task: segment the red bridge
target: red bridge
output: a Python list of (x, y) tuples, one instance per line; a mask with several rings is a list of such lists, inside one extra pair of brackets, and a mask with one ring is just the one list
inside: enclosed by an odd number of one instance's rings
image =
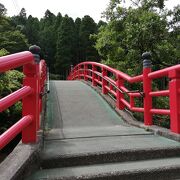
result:
[[(8, 56), (0, 57), (0, 73), (19, 67), (23, 67), (24, 79), (22, 88), (5, 97), (0, 100), (0, 111), (2, 112), (17, 102), (22, 100), (22, 118), (0, 136), (0, 149), (2, 149), (13, 139), (20, 133), (22, 133), (22, 142), (14, 150), (0, 165), (1, 180), (16, 179), (128, 179), (169, 179), (180, 178), (180, 139), (180, 65), (174, 66), (153, 72), (151, 72), (151, 54), (147, 52), (142, 55), (143, 63), (143, 73), (137, 76), (132, 77), (120, 71), (99, 63), (93, 62), (84, 62), (77, 65), (72, 69), (66, 81), (50, 81), (50, 95), (45, 95), (49, 89), (49, 83), (46, 62), (40, 59), (40, 49), (36, 46), (32, 46), (29, 51), (13, 54)], [(153, 114), (166, 115), (170, 115), (170, 130), (153, 125)], [(161, 96), (165, 96), (169, 97), (169, 109), (156, 109), (152, 104), (152, 98)], [(168, 90), (153, 91), (153, 81), (166, 76), (169, 80)], [(140, 112), (144, 114), (144, 123), (136, 121), (129, 112)], [(137, 84), (141, 85), (143, 90), (129, 90), (126, 84)], [(135, 98), (143, 98), (143, 107), (136, 106)], [(113, 109), (107, 104), (110, 103)]]

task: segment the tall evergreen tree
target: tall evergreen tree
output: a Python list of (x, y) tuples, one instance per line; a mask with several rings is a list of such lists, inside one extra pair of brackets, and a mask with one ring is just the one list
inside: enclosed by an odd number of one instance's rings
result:
[(45, 15), (43, 19), (42, 18), (42, 22), (45, 22), (41, 25), (46, 26), (52, 26), (53, 25), (55, 21), (55, 17), (56, 17), (51, 11), (47, 9), (45, 13)]
[(81, 54), (80, 49), (81, 51), (80, 44), (80, 34), (81, 20), (80, 18), (76, 18), (75, 23), (75, 30), (76, 40), (75, 44), (76, 42), (75, 51), (76, 51), (75, 54), (75, 58), (73, 64), (74, 65), (78, 64), (79, 63), (81, 58)]
[(82, 20), (80, 28), (80, 32), (81, 48), (81, 61), (91, 60), (96, 61), (99, 59), (98, 54), (95, 48), (93, 47), (95, 42), (91, 39), (90, 40), (90, 35), (93, 34), (97, 33), (97, 25), (94, 21), (90, 16), (87, 15), (83, 17)]
[[(60, 12), (57, 14), (53, 27), (54, 29), (55, 43), (56, 46), (56, 42), (58, 38), (58, 32), (60, 25), (61, 27), (62, 18), (63, 18)], [(56, 47), (55, 46), (55, 48), (56, 48)], [(55, 56), (54, 55), (54, 57), (55, 57)]]
[(26, 26), (25, 28), (27, 20), (26, 13), (26, 12), (25, 8), (22, 8), (20, 12), (17, 16), (14, 16), (13, 15), (12, 20), (17, 29), (21, 31), (21, 32), (25, 34), (25, 33), (26, 29), (25, 31)]
[(59, 12), (56, 17), (54, 25), (54, 28), (57, 32), (59, 27), (60, 27), (62, 20), (62, 14)]
[(35, 18), (30, 15), (27, 20), (25, 31), (26, 37), (27, 37), (30, 44), (38, 44), (39, 46), (39, 22), (38, 18)]
[(54, 70), (55, 57), (56, 47), (56, 40), (57, 38), (56, 33), (54, 28), (54, 24), (56, 19), (56, 16), (48, 10), (45, 13), (45, 14), (44, 18), (40, 20), (40, 26), (39, 39), (41, 48), (44, 55), (44, 57), (46, 60), (50, 70), (50, 72), (53, 72)]
[(55, 67), (56, 73), (60, 74), (61, 75), (65, 74), (65, 73), (69, 68), (73, 61), (74, 56), (75, 52), (75, 25), (73, 19), (66, 15), (63, 18), (61, 25), (59, 28), (58, 35), (56, 51), (56, 60)]

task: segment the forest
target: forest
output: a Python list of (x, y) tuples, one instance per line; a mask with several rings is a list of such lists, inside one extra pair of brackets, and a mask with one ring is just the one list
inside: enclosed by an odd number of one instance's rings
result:
[[(153, 71), (180, 63), (180, 5), (176, 6), (173, 10), (168, 10), (165, 6), (165, 0), (131, 0), (132, 6), (124, 7), (121, 0), (110, 0), (109, 4), (102, 14), (105, 21), (100, 20), (97, 24), (88, 14), (81, 18), (76, 18), (75, 20), (67, 15), (63, 16), (60, 12), (56, 15), (47, 9), (43, 17), (39, 19), (30, 15), (27, 18), (26, 11), (23, 7), (17, 16), (7, 17), (7, 8), (2, 4), (0, 4), (0, 56), (2, 56), (26, 50), (28, 50), (29, 46), (35, 44), (41, 47), (41, 57), (45, 59), (49, 68), (52, 79), (65, 79), (67, 75), (71, 65), (75, 65), (83, 61), (97, 61), (118, 69), (130, 75), (136, 75), (142, 73), (142, 65), (141, 56), (143, 52), (150, 51), (152, 56)], [(0, 98), (19, 88), (23, 77), (22, 73), (16, 70), (0, 74)], [(16, 121), (21, 115), (21, 103), (17, 103), (0, 115), (0, 134)], [(164, 88), (166, 85), (166, 79), (153, 84), (155, 88)], [(158, 107), (163, 104), (168, 107), (168, 101), (165, 99), (160, 99), (155, 102)]]

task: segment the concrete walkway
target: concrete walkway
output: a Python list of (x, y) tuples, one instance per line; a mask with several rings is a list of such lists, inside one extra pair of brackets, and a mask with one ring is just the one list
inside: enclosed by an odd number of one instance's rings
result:
[[(107, 179), (111, 179), (109, 175), (113, 175), (114, 170), (119, 173), (125, 178), (123, 172), (128, 172), (128, 166), (130, 171), (139, 171), (141, 175), (146, 170), (148, 174), (151, 171), (155, 172), (158, 166), (161, 170), (158, 175), (164, 174), (168, 175), (169, 171), (161, 171), (165, 167), (175, 174), (176, 170), (180, 167), (180, 143), (155, 135), (142, 129), (130, 126), (123, 121), (101, 96), (96, 93), (92, 88), (79, 81), (50, 81), (50, 93), (48, 97), (48, 116), (46, 124), (46, 135), (44, 145), (44, 149), (41, 155), (42, 162), (41, 164), (42, 170), (36, 172), (30, 179), (84, 179), (79, 177), (87, 176), (90, 179), (99, 179), (96, 177), (101, 176), (106, 180), (105, 175), (108, 174)], [(177, 168), (172, 170), (172, 166)], [(90, 178), (91, 175), (96, 178)], [(152, 166), (155, 162), (156, 166)], [(179, 172), (178, 177), (180, 176)]]

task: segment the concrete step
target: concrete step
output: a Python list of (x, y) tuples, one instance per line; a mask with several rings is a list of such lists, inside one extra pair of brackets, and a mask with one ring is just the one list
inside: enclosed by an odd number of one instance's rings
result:
[(133, 127), (127, 124), (122, 125), (110, 126), (99, 126), (101, 127), (95, 126), (85, 127), (71, 128), (67, 128), (59, 129), (61, 128), (52, 129), (46, 132), (45, 140), (62, 140), (67, 139), (86, 138), (100, 137), (115, 136), (124, 136), (143, 135), (153, 134), (152, 132), (148, 131), (146, 131), (143, 129), (135, 127)]
[(131, 161), (140, 160), (151, 159), (172, 157), (176, 157), (180, 156), (180, 143), (162, 137), (149, 134), (140, 134), (142, 135), (118, 136), (105, 136), (78, 138), (73, 139), (55, 140), (45, 141), (44, 151), (41, 154), (41, 160), (42, 160), (41, 164), (42, 168), (52, 168), (74, 166), (97, 164), (115, 162)]
[(123, 162), (117, 163), (100, 164), (75, 167), (58, 168), (52, 169), (46, 169), (40, 170), (35, 173), (30, 177), (29, 176), (28, 180), (69, 180), (105, 180), (132, 180), (130, 179), (136, 180), (134, 179), (143, 180), (168, 180), (180, 178), (180, 157), (178, 158), (172, 158), (158, 159), (138, 161)]

